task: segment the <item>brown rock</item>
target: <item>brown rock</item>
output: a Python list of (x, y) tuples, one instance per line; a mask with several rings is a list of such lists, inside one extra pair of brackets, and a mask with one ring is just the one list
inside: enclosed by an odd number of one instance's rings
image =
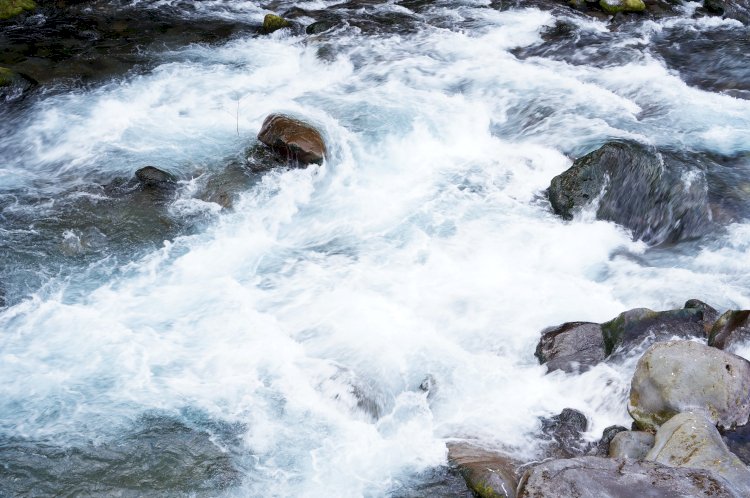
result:
[(515, 498), (518, 479), (516, 470), (518, 465), (510, 458), (502, 453), (489, 451), (468, 443), (448, 443), (448, 457), (452, 464), (458, 467), (468, 486), (481, 498)]
[(327, 154), (325, 143), (319, 131), (303, 122), (290, 117), (278, 114), (271, 114), (264, 121), (258, 136), (260, 141), (291, 160), (302, 164), (321, 163)]

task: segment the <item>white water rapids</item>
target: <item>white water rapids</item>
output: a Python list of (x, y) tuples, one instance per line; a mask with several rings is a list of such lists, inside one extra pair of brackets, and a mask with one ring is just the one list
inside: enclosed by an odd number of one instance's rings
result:
[[(604, 65), (577, 64), (539, 57), (517, 58), (510, 50), (539, 43), (542, 30), (555, 24), (553, 15), (533, 8), (500, 12), (471, 3), (436, 5), (429, 14), (440, 21), (411, 34), (296, 36), (282, 32), (158, 54), (154, 70), (93, 88), (41, 97), (0, 143), (15, 154), (0, 165), (0, 187), (63, 189), (91, 176), (128, 175), (147, 163), (190, 178), (215, 168), (252, 142), (266, 114), (282, 111), (306, 119), (324, 131), (331, 154), (323, 166), (268, 172), (228, 210), (190, 196), (195, 180), (183, 180), (173, 213), (202, 213), (211, 220), (202, 231), (165, 242), (162, 248), (106, 274), (78, 272), (0, 312), (0, 432), (68, 444), (105, 437), (149, 410), (178, 414), (188, 406), (218, 420), (243, 424), (240, 459), (247, 472), (239, 485), (221, 492), (228, 496), (384, 496), (417, 473), (446, 463), (446, 440), (469, 437), (529, 459), (535, 456), (538, 419), (572, 406), (589, 416), (592, 441), (610, 424), (630, 425), (625, 406), (633, 365), (601, 365), (582, 375), (546, 374), (533, 355), (541, 329), (568, 321), (606, 321), (631, 308), (671, 309), (694, 297), (721, 308), (750, 308), (750, 223), (738, 223), (690, 248), (648, 248), (620, 227), (584, 215), (568, 223), (552, 214), (542, 191), (579, 156), (614, 136), (725, 154), (746, 152), (750, 143), (750, 101), (689, 87), (660, 61), (636, 47), (669, 22), (701, 26), (734, 21), (683, 18), (643, 23), (640, 32), (612, 47), (620, 59)], [(605, 22), (574, 20), (585, 30), (607, 30)], [(418, 387), (429, 374), (436, 387), (430, 397)], [(233, 15), (262, 15), (264, 11), (249, 8)]]

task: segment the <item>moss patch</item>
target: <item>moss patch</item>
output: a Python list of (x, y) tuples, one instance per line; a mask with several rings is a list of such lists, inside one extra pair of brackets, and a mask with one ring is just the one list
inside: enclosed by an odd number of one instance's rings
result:
[(0, 67), (0, 87), (7, 86), (11, 84), (14, 78), (15, 73), (7, 68)]
[(0, 20), (11, 18), (24, 12), (34, 10), (36, 7), (34, 0), (0, 0)]
[(599, 4), (604, 11), (608, 13), (613, 14), (620, 12), (640, 12), (646, 9), (645, 3), (641, 0), (600, 0)]
[(285, 19), (277, 15), (273, 14), (268, 14), (264, 17), (263, 24), (263, 33), (271, 33), (279, 29), (285, 28), (291, 26), (291, 23)]

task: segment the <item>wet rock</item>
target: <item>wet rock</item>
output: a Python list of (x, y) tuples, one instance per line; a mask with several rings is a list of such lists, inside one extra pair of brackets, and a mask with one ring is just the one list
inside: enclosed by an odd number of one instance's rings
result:
[(701, 320), (706, 331), (707, 338), (711, 328), (716, 320), (718, 319), (719, 315), (718, 311), (714, 308), (706, 303), (697, 299), (689, 299), (684, 305), (684, 309), (696, 309), (702, 311), (703, 315), (702, 320)]
[(750, 1), (746, 0), (704, 0), (703, 6), (706, 11), (715, 15), (720, 15), (726, 18), (734, 19), (747, 25), (750, 21)]
[(291, 27), (291, 23), (285, 19), (275, 14), (267, 14), (264, 18), (262, 26), (262, 30), (265, 34), (269, 34), (280, 29)]
[(305, 32), (310, 35), (315, 35), (323, 33), (341, 25), (342, 21), (338, 18), (330, 18), (322, 19), (312, 23), (306, 27)]
[(750, 465), (750, 423), (722, 433), (722, 438), (725, 443), (731, 452), (737, 456), (745, 465)]
[(599, 5), (606, 13), (615, 14), (621, 12), (640, 12), (645, 10), (646, 6), (643, 0), (600, 0)]
[(608, 456), (610, 453), (610, 445), (614, 438), (620, 433), (628, 429), (622, 426), (614, 425), (615, 426), (610, 426), (604, 429), (602, 436), (598, 442), (586, 454), (597, 456)]
[(714, 324), (709, 333), (708, 344), (719, 349), (731, 350), (733, 346), (747, 342), (750, 338), (750, 310), (731, 310), (724, 313)]
[(582, 433), (586, 432), (588, 425), (588, 421), (585, 415), (581, 412), (574, 409), (566, 408), (559, 414), (554, 416), (541, 419), (541, 430), (543, 437), (549, 441), (546, 451), (548, 456), (556, 458), (568, 458), (584, 454), (587, 448), (582, 438)]
[(0, 20), (5, 20), (23, 13), (29, 11), (36, 9), (36, 3), (32, 0), (0, 0)]
[(146, 166), (136, 171), (135, 176), (138, 181), (144, 188), (163, 189), (170, 189), (174, 188), (176, 184), (174, 176), (169, 173), (152, 166)]
[(656, 342), (674, 337), (687, 338), (705, 338), (705, 330), (702, 322), (704, 313), (701, 309), (693, 308), (681, 309), (658, 312), (645, 308), (636, 308), (622, 313), (616, 318), (601, 325), (605, 354), (609, 355), (619, 350), (626, 353), (634, 347), (646, 341)]
[(657, 428), (676, 414), (687, 411), (704, 413), (713, 423), (725, 428), (747, 424), (750, 413), (750, 362), (738, 356), (692, 341), (669, 341), (652, 345), (639, 360), (632, 380), (628, 410), (641, 429)]
[(6, 305), (6, 292), (4, 288), (5, 287), (0, 286), (0, 308), (4, 308)]
[(459, 470), (453, 466), (442, 466), (444, 467), (433, 468), (414, 476), (408, 480), (412, 482), (404, 483), (387, 494), (394, 498), (475, 498), (475, 495), (467, 485)]
[(613, 141), (576, 160), (571, 168), (554, 178), (547, 192), (554, 212), (566, 219), (571, 219), (575, 213), (592, 204), (598, 219), (615, 222), (631, 230), (636, 239), (641, 239), (650, 244), (658, 244), (698, 237), (708, 232), (711, 225), (711, 217), (708, 206), (707, 187), (705, 176), (675, 154), (664, 152), (630, 141)]
[(546, 364), (549, 372), (556, 370), (562, 370), (566, 372), (585, 371), (605, 359), (605, 353), (601, 325), (588, 322), (571, 322), (544, 330), (536, 349), (535, 354), (541, 364)]
[(289, 160), (302, 164), (321, 163), (326, 155), (326, 145), (319, 131), (308, 124), (287, 116), (276, 114), (271, 114), (264, 121), (257, 139), (281, 154)]
[(16, 72), (4, 67), (0, 67), (0, 101), (4, 100), (7, 101), (14, 100), (20, 97), (26, 92), (38, 84), (37, 82), (25, 75)]
[(517, 477), (516, 473), (517, 465), (510, 457), (501, 453), (488, 451), (479, 447), (466, 443), (448, 443), (448, 457), (450, 462), (457, 466), (469, 487), (481, 498), (515, 498), (515, 492), (517, 484)]
[(672, 467), (682, 467), (712, 471), (716, 475), (720, 476), (730, 483), (740, 496), (750, 496), (750, 470), (727, 448), (714, 424), (704, 416), (696, 413), (680, 413), (669, 420), (660, 427), (656, 434), (654, 446), (646, 456), (647, 460), (654, 461)]
[(619, 498), (642, 497), (677, 498), (692, 497), (739, 498), (722, 478), (707, 470), (678, 468), (672, 468), (653, 462), (629, 462), (606, 458), (589, 456), (549, 461), (541, 464), (526, 472), (522, 478), (519, 487), (518, 498), (558, 498), (565, 497), (588, 498)]
[(650, 433), (641, 431), (624, 431), (615, 435), (610, 444), (608, 455), (612, 458), (634, 460), (643, 460), (654, 445), (654, 435)]

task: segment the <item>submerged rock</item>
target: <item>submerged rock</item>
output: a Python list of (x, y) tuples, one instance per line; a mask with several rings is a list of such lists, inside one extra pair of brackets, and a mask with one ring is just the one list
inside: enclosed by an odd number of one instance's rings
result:
[(291, 27), (291, 23), (282, 17), (275, 14), (267, 14), (264, 18), (262, 26), (263, 33), (269, 34), (280, 29), (285, 28)]
[(544, 436), (549, 442), (546, 451), (547, 456), (557, 458), (568, 458), (584, 454), (587, 450), (587, 446), (583, 440), (581, 435), (588, 429), (588, 421), (586, 417), (582, 412), (570, 408), (566, 408), (559, 414), (554, 416), (541, 419), (541, 431)]
[(714, 324), (709, 333), (708, 345), (719, 348), (720, 349), (730, 349), (736, 345), (750, 340), (750, 310), (731, 310), (724, 313)]
[(662, 425), (656, 433), (654, 446), (647, 455), (646, 459), (673, 467), (682, 467), (708, 470), (726, 479), (741, 496), (750, 496), (750, 470), (727, 448), (714, 424), (703, 415), (692, 413), (680, 413)]
[(560, 498), (564, 497), (589, 498), (620, 498), (641, 497), (682, 498), (686, 497), (739, 498), (722, 478), (706, 470), (696, 469), (674, 468), (654, 462), (630, 462), (606, 458), (588, 456), (569, 459), (554, 460), (543, 463), (526, 472), (522, 478), (519, 488), (518, 498)]
[(634, 460), (643, 460), (654, 445), (654, 435), (650, 433), (641, 431), (624, 431), (615, 435), (610, 444), (609, 449), (609, 456), (612, 458)]
[(719, 15), (742, 22), (744, 24), (750, 23), (750, 1), (746, 0), (704, 0), (703, 7), (704, 5), (705, 10), (712, 14)]
[(145, 188), (166, 189), (170, 189), (174, 187), (176, 182), (174, 176), (169, 173), (152, 166), (146, 166), (136, 171), (135, 176), (139, 183)]
[(37, 82), (28, 76), (16, 72), (4, 67), (0, 66), (0, 100), (12, 100), (22, 96), (26, 92), (38, 84)]
[(738, 356), (691, 341), (669, 341), (652, 345), (639, 360), (631, 385), (628, 410), (641, 429), (657, 428), (678, 413), (692, 411), (703, 413), (715, 424), (725, 427), (747, 424), (750, 413), (750, 362)]
[(645, 10), (646, 6), (643, 0), (600, 0), (599, 4), (604, 11), (608, 13), (613, 14), (620, 12), (640, 12)]
[(458, 467), (468, 486), (481, 498), (516, 498), (517, 476), (516, 472), (517, 464), (508, 456), (498, 452), (492, 452), (468, 443), (448, 443), (448, 457), (451, 462)]
[(704, 338), (706, 334), (703, 324), (704, 311), (696, 308), (680, 309), (658, 312), (645, 308), (636, 308), (622, 313), (616, 318), (601, 325), (605, 354), (610, 355), (620, 347), (626, 351), (646, 340), (656, 341), (665, 340), (676, 336), (682, 338)]
[(443, 466), (432, 468), (409, 477), (405, 483), (401, 483), (394, 489), (389, 491), (387, 495), (393, 498), (476, 498), (476, 496), (467, 485), (458, 468), (451, 466)]
[(554, 212), (566, 219), (571, 219), (576, 212), (593, 203), (598, 219), (612, 221), (632, 230), (634, 237), (650, 244), (657, 244), (698, 237), (706, 233), (711, 223), (705, 175), (670, 154), (662, 153), (651, 147), (628, 141), (607, 143), (598, 149), (574, 161), (573, 166), (553, 179), (547, 191)]
[(16, 16), (24, 12), (36, 9), (37, 5), (33, 0), (0, 0), (0, 20), (8, 19)]
[(544, 330), (536, 349), (535, 354), (541, 364), (547, 364), (548, 371), (561, 370), (566, 372), (585, 371), (605, 359), (605, 353), (602, 330), (599, 324), (587, 322), (569, 322), (562, 325)]
[(327, 154), (325, 143), (319, 131), (308, 124), (293, 118), (278, 114), (271, 114), (264, 121), (258, 136), (258, 140), (283, 155), (288, 159), (302, 164), (321, 163)]

